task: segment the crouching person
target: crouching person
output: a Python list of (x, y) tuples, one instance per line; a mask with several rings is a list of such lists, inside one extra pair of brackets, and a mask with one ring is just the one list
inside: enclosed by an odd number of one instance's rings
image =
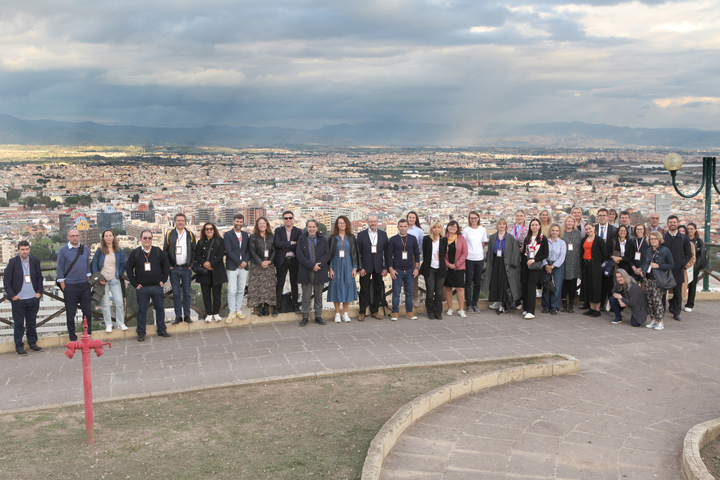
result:
[(610, 323), (617, 324), (622, 322), (621, 312), (626, 307), (630, 307), (632, 314), (630, 318), (632, 327), (640, 327), (645, 323), (648, 313), (647, 297), (639, 284), (623, 269), (618, 269), (615, 274), (615, 285), (609, 300), (611, 309), (615, 314), (615, 319)]

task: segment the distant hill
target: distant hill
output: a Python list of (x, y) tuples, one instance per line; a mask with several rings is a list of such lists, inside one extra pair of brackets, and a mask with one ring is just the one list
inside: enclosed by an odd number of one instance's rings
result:
[(396, 122), (363, 122), (352, 124), (344, 123), (311, 130), (270, 127), (254, 127), (208, 126), (196, 128), (158, 128), (127, 125), (107, 125), (91, 122), (74, 123), (49, 120), (24, 120), (8, 115), (0, 115), (0, 144), (73, 145), (178, 145), (236, 147), (284, 145), (313, 146), (482, 146), (515, 147), (669, 147), (697, 149), (720, 148), (720, 132), (685, 128), (633, 128), (578, 122), (534, 124), (492, 124), (484, 129), (443, 124)]

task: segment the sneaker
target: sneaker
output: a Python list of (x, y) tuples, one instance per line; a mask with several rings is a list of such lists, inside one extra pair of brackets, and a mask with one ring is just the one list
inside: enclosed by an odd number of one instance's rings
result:
[(528, 320), (530, 319), (534, 319), (535, 317), (535, 315), (531, 313), (527, 313), (524, 315), (524, 319)]
[(523, 311), (522, 314), (523, 318), (526, 314), (527, 315), (528, 312), (527, 311)]
[(122, 325), (119, 325), (120, 330), (124, 331), (128, 330), (128, 327), (124, 324), (120, 324)]
[(458, 314), (460, 317), (461, 318), (467, 318), (467, 315), (465, 311), (464, 310), (460, 310), (459, 309)]
[(538, 290), (540, 289), (536, 290), (536, 298), (542, 298), (542, 290)]
[(242, 312), (238, 311), (236, 311), (235, 314), (235, 318), (239, 319), (241, 320), (246, 318), (246, 317)]
[(693, 311), (693, 309), (688, 307), (686, 307), (685, 306), (684, 311), (689, 313)]
[(393, 313), (391, 317), (391, 321), (397, 321), (399, 316), (399, 313)]
[(232, 322), (236, 315), (235, 316), (235, 312), (233, 312), (228, 315), (229, 316), (225, 319), (225, 323), (228, 324), (232, 323)]
[(496, 310), (500, 308), (502, 308), (501, 302), (494, 302), (490, 304), (489, 303), (489, 308), (492, 309)]
[(648, 328), (655, 328), (658, 324), (659, 323), (654, 320), (651, 320), (653, 321), (649, 324), (645, 325), (647, 329)]
[(522, 304), (521, 304), (519, 306), (518, 304), (515, 308), (518, 310), (521, 310), (522, 308)]
[(412, 312), (408, 312), (410, 313), (406, 313), (406, 317), (411, 320), (417, 320), (418, 317)]
[(448, 309), (446, 313), (448, 316), (452, 316), (453, 312), (453, 310), (452, 309)]
[(335, 323), (340, 323), (342, 322), (340, 313), (336, 313), (335, 316), (335, 320), (334, 318)]
[(659, 322), (654, 328), (656, 330), (662, 330), (664, 329), (664, 325), (663, 322)]
[(35, 352), (39, 352), (43, 351), (42, 347), (41, 347), (36, 344), (29, 344), (29, 349), (35, 351)]
[(20, 346), (22, 347), (16, 347), (16, 353), (21, 356), (26, 356), (27, 354), (27, 353), (24, 348), (24, 346)]
[(497, 309), (496, 312), (497, 315), (503, 315), (505, 312), (504, 308), (501, 307)]
[(618, 324), (622, 323), (622, 318), (616, 318), (611, 321), (611, 324)]
[(415, 300), (413, 303), (414, 307), (419, 307), (420, 303), (419, 300)]
[(105, 329), (106, 333), (111, 333), (112, 331), (112, 325), (110, 324), (108, 324)]
[(222, 318), (219, 314), (215, 314), (214, 316), (213, 314), (213, 317), (216, 322), (220, 322), (222, 319)]
[(205, 318), (205, 322), (207, 323), (211, 323), (213, 319), (213, 316), (211, 315), (207, 315)]
[(342, 320), (345, 322), (350, 322), (351, 320), (348, 314), (346, 313), (344, 313), (342, 317)]

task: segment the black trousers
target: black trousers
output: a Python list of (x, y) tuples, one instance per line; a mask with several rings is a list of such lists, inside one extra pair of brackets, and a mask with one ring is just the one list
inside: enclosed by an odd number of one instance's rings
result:
[(484, 260), (476, 261), (466, 260), (465, 294), (466, 302), (468, 306), (473, 306), (477, 307), (477, 303), (479, 299), (479, 294), (481, 285)]
[(380, 272), (373, 272), (371, 273), (366, 271), (366, 275), (361, 277), (360, 278), (359, 309), (359, 313), (365, 314), (368, 307), (370, 308), (370, 314), (377, 313), (383, 297), (383, 278)]
[(574, 302), (575, 297), (577, 293), (577, 287), (578, 279), (565, 279), (563, 282), (561, 297), (562, 300), (569, 300), (570, 302)]
[(211, 315), (219, 314), (221, 303), (222, 284), (217, 285), (201, 284), (201, 288), (205, 311), (206, 316)]
[(298, 284), (297, 280), (298, 272), (298, 263), (296, 257), (286, 257), (281, 265), (277, 269), (276, 276), (277, 274), (276, 293), (276, 304), (279, 308), (281, 304), (283, 289), (287, 273), (289, 272), (290, 276), (291, 290), (291, 298), (293, 306), (298, 306)]
[(602, 288), (601, 303), (600, 308), (602, 309), (608, 300), (611, 295), (614, 281), (614, 276), (608, 277), (603, 274), (601, 282), (602, 282)]
[(662, 300), (663, 304), (663, 308), (670, 311), (671, 313), (679, 315), (681, 313), (682, 301), (682, 286), (683, 280), (679, 280), (681, 281), (674, 287), (669, 291), (673, 293), (673, 298), (669, 301), (667, 309), (665, 306), (667, 300), (667, 296), (668, 290), (663, 295)]
[(688, 283), (688, 294), (686, 304), (686, 308), (694, 308), (697, 286), (698, 282), (697, 273), (700, 272), (696, 272), (692, 282)]
[(521, 280), (523, 311), (533, 314), (535, 313), (536, 301), (536, 292), (539, 280), (540, 280), (543, 270), (530, 270), (526, 264), (523, 264), (521, 270)]
[[(87, 320), (88, 328), (88, 334), (92, 333), (92, 296), (90, 284), (86, 282), (81, 284), (65, 284), (65, 288), (63, 294), (66, 311), (66, 320), (69, 336), (71, 341), (76, 341), (77, 337), (75, 327), (75, 319), (78, 303), (84, 316)], [(82, 323), (80, 326), (82, 330)]]
[(431, 317), (435, 315), (441, 315), (443, 310), (442, 306), (444, 289), (444, 283), (445, 277), (439, 277), (438, 273), (440, 269), (435, 269), (431, 268), (429, 275), (425, 277), (426, 287), (426, 300), (425, 302), (427, 314)]

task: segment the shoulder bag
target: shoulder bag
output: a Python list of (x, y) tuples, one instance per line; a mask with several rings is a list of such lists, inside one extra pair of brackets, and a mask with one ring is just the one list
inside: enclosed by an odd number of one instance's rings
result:
[[(194, 264), (192, 268), (194, 273), (198, 275), (206, 275), (210, 273), (202, 264), (196, 264), (198, 263)], [(214, 237), (213, 237), (208, 248), (207, 256), (206, 257), (206, 261), (209, 261), (209, 259), (214, 242)]]
[[(64, 277), (63, 278), (67, 279), (67, 276), (73, 268), (81, 255), (83, 254), (84, 250), (84, 245), (80, 244), (78, 248), (77, 250), (78, 250), (75, 257), (73, 261), (64, 273)], [(60, 288), (60, 282), (56, 281), (56, 285)]]
[(653, 269), (652, 271), (654, 278), (658, 284), (661, 289), (668, 290), (674, 288), (677, 284), (673, 274), (670, 270), (657, 269)]

